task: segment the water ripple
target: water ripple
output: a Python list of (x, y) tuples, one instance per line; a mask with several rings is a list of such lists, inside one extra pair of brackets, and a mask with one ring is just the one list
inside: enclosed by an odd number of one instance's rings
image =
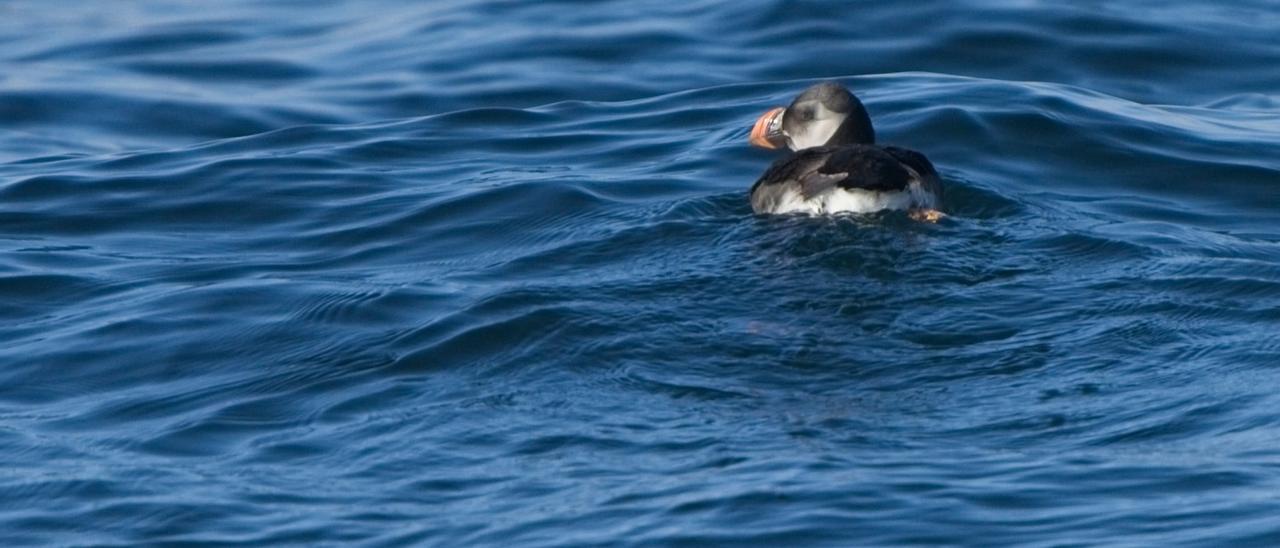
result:
[[(0, 13), (0, 339), (0, 539), (4, 544), (769, 545), (917, 544), (1274, 544), (1277, 356), (1280, 172), (1274, 11), (1262, 2), (1054, 6), (985, 2), (847, 6), (820, 2), (538, 3), (449, 0), (428, 5), (141, 2), (99, 10), (16, 1)], [(924, 150), (944, 177), (946, 219), (925, 225), (898, 213), (826, 218), (752, 216), (745, 192), (774, 156), (744, 145), (753, 119), (812, 83), (834, 77), (863, 97), (882, 141)]]

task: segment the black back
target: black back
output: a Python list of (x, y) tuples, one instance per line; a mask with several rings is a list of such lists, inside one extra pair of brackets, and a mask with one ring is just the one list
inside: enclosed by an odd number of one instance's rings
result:
[(896, 147), (880, 147), (873, 145), (851, 145), (835, 147), (815, 147), (799, 151), (774, 162), (770, 167), (752, 187), (752, 193), (761, 185), (779, 184), (790, 181), (802, 181), (814, 175), (844, 175), (840, 178), (823, 177), (834, 185), (847, 190), (858, 189), (881, 191), (897, 191), (905, 189), (913, 178), (899, 156), (912, 159), (914, 163), (922, 159), (929, 173), (935, 173), (922, 154)]

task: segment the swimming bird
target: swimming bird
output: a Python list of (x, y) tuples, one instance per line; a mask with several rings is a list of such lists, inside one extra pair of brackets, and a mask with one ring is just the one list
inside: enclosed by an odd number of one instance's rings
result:
[(789, 106), (771, 109), (757, 120), (750, 134), (749, 144), (767, 149), (790, 149), (791, 154), (774, 162), (751, 188), (750, 197), (754, 212), (775, 214), (797, 212), (813, 214), (866, 213), (884, 210), (908, 210), (913, 218), (935, 222), (943, 216), (938, 210), (942, 189), (939, 175), (929, 160), (921, 153), (901, 147), (876, 145), (874, 128), (862, 102), (843, 85), (825, 81), (811, 87), (795, 98)]

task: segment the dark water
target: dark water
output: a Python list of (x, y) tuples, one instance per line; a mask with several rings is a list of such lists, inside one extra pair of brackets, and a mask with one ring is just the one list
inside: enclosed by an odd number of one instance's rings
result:
[[(1280, 531), (1280, 14), (1270, 2), (1017, 4), (974, 2), (431, 2), (31, 2), (0, 5), (0, 544), (431, 545), (1277, 545)], [(822, 219), (753, 216), (744, 192), (772, 157), (744, 145), (753, 118), (821, 78), (839, 78), (866, 101), (883, 140), (926, 151), (946, 178), (948, 220), (927, 226), (894, 214)]]

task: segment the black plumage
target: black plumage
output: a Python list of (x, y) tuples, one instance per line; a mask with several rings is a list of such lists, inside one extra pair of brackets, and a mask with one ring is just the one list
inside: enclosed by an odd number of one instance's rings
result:
[[(875, 134), (865, 110), (858, 99), (838, 84), (824, 83), (811, 88), (799, 96), (783, 113), (781, 137), (789, 148), (800, 148), (804, 140), (825, 139), (820, 146), (801, 148), (774, 162), (751, 188), (751, 201), (756, 212), (774, 212), (782, 206), (788, 193), (798, 193), (803, 200), (813, 200), (835, 190), (895, 193), (908, 192), (912, 197), (913, 207), (932, 207), (941, 193), (940, 177), (932, 164), (921, 152), (895, 146), (874, 145)], [(824, 123), (827, 130), (818, 131)]]

